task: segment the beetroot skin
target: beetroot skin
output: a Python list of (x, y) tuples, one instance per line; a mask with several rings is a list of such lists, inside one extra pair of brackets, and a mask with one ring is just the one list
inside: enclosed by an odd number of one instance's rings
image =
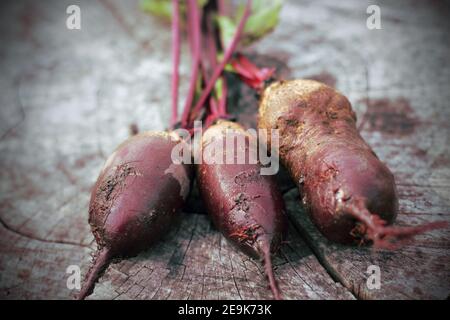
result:
[(280, 159), (298, 186), (311, 218), (320, 231), (330, 240), (346, 244), (353, 243), (372, 242), (379, 247), (391, 248), (413, 235), (442, 225), (438, 223), (412, 228), (389, 227), (385, 226), (393, 222), (398, 212), (398, 201), (394, 177), (390, 170), (380, 160), (360, 135), (356, 126), (356, 117), (347, 98), (334, 89), (316, 81), (306, 80), (273, 82), (264, 92), (260, 104), (258, 127), (264, 129), (278, 129), (280, 138), (279, 145), (279, 153)]
[(173, 164), (171, 157), (171, 152), (174, 146), (181, 142), (174, 136), (165, 132), (145, 132), (134, 136), (122, 143), (107, 161), (92, 191), (89, 209), (89, 221), (98, 246), (98, 250), (78, 298), (82, 299), (92, 292), (96, 281), (108, 265), (110, 261), (132, 256), (149, 247), (164, 235), (175, 221), (188, 195), (191, 182), (191, 166)]
[[(270, 253), (277, 250), (286, 234), (287, 224), (284, 201), (277, 187), (273, 176), (260, 175), (260, 164), (250, 164), (244, 164), (210, 164), (202, 163), (197, 166), (197, 176), (199, 189), (208, 212), (217, 228), (232, 243), (250, 256), (263, 258), (267, 275), (275, 298), (280, 299), (280, 293), (273, 275)], [(251, 139), (239, 125), (226, 121), (222, 121), (206, 130), (202, 142), (204, 148), (209, 144), (223, 140), (226, 128), (240, 135), (245, 135), (247, 143)], [(235, 161), (238, 152), (249, 153), (245, 150), (235, 150), (234, 157)]]

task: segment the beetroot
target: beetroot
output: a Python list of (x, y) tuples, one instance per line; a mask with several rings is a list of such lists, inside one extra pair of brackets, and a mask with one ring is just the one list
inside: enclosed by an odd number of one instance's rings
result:
[(174, 164), (171, 158), (171, 150), (181, 141), (176, 137), (166, 132), (145, 132), (134, 136), (122, 143), (107, 161), (92, 191), (89, 209), (89, 221), (98, 246), (98, 250), (94, 258), (93, 264), (87, 274), (85, 282), (78, 298), (83, 299), (93, 291), (95, 283), (112, 260), (116, 261), (124, 257), (130, 257), (149, 247), (166, 233), (174, 222), (189, 193), (191, 178), (191, 166)]
[[(271, 262), (271, 253), (277, 250), (286, 234), (287, 222), (283, 198), (277, 187), (273, 176), (264, 175), (260, 174), (261, 165), (257, 164), (250, 164), (247, 160), (245, 164), (208, 164), (203, 162), (197, 166), (197, 172), (198, 186), (208, 212), (217, 228), (231, 242), (250, 256), (262, 258), (264, 262), (266, 275), (269, 279), (270, 286), (275, 298), (279, 299), (281, 295), (274, 277)], [(245, 150), (235, 148), (233, 155), (235, 162), (239, 153), (248, 155), (248, 143), (252, 137), (245, 132), (238, 124), (226, 121), (221, 121), (206, 130), (202, 140), (203, 149), (212, 143), (218, 143), (224, 140), (226, 129), (232, 129), (235, 134), (244, 135), (247, 143)]]
[(342, 243), (356, 243), (373, 242), (376, 247), (394, 248), (415, 234), (431, 229), (443, 226), (442, 222), (411, 228), (389, 227), (385, 225), (393, 222), (398, 212), (398, 201), (394, 177), (388, 168), (380, 160), (360, 135), (356, 127), (356, 117), (347, 98), (332, 88), (318, 82), (309, 80), (277, 81), (264, 90), (260, 105), (258, 128), (279, 130), (279, 157), (298, 186), (311, 218), (320, 231), (330, 240)]

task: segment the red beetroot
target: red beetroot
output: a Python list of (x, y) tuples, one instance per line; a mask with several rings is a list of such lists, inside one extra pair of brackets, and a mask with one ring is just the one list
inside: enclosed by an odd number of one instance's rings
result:
[[(276, 299), (280, 299), (281, 296), (273, 273), (271, 261), (271, 252), (275, 252), (279, 247), (286, 233), (287, 223), (283, 198), (277, 187), (273, 176), (260, 175), (260, 164), (249, 164), (248, 160), (245, 164), (209, 164), (203, 163), (197, 166), (197, 173), (198, 185), (208, 212), (216, 226), (226, 238), (250, 256), (263, 258), (265, 267), (265, 272), (268, 277), (271, 289)], [(234, 134), (244, 135), (247, 143), (252, 139), (238, 124), (226, 121), (221, 121), (206, 130), (202, 140), (202, 145), (204, 149), (209, 145), (223, 140), (227, 129), (233, 130)], [(233, 156), (235, 161), (239, 152), (244, 153), (248, 157), (248, 148), (244, 150), (236, 148)]]
[(173, 147), (182, 142), (176, 137), (166, 132), (146, 132), (134, 136), (122, 143), (107, 161), (92, 191), (89, 212), (89, 221), (98, 246), (94, 261), (86, 276), (85, 282), (78, 298), (83, 299), (93, 291), (95, 283), (107, 267), (111, 261), (135, 255), (150, 246), (164, 235), (177, 218), (179, 210), (183, 205), (190, 190), (191, 166), (177, 165), (172, 162), (171, 153)]
[(405, 228), (386, 226), (394, 221), (398, 211), (398, 202), (396, 188), (393, 174), (378, 158), (367, 143), (361, 137), (356, 127), (356, 117), (347, 98), (332, 88), (318, 82), (309, 80), (295, 80), (272, 83), (263, 93), (260, 104), (258, 127), (265, 129), (279, 129), (279, 157), (298, 186), (313, 221), (318, 228), (328, 239), (342, 243), (350, 243), (372, 241), (376, 247), (394, 248), (415, 234), (445, 225), (442, 223), (435, 223), (413, 228)]

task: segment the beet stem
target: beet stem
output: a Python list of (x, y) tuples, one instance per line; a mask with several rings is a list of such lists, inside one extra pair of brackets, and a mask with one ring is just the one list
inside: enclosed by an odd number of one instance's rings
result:
[[(214, 27), (210, 10), (205, 10), (204, 18), (205, 24), (205, 33), (202, 33), (204, 39), (202, 42), (205, 46), (202, 57), (202, 65), (208, 65), (210, 70), (214, 70), (217, 66), (217, 51), (218, 53), (217, 42), (215, 36), (216, 31)], [(226, 110), (227, 89), (225, 76), (221, 75), (222, 85), (222, 94), (217, 101), (213, 95), (209, 95), (209, 108), (210, 114), (206, 117), (205, 124), (206, 129), (218, 119), (227, 117)], [(211, 72), (205, 70), (203, 78), (207, 84), (210, 78)]]
[(85, 278), (84, 284), (80, 291), (79, 295), (77, 297), (78, 300), (83, 300), (92, 293), (95, 285), (101, 275), (110, 263), (111, 255), (111, 251), (105, 247), (99, 251), (96, 256)]
[(173, 129), (176, 124), (178, 116), (178, 99), (179, 77), (180, 49), (180, 31), (179, 8), (179, 0), (172, 0), (173, 7), (172, 28), (172, 48), (173, 60), (172, 83), (172, 105), (171, 126)]
[(276, 280), (273, 271), (270, 248), (268, 244), (264, 243), (262, 246), (262, 250), (263, 256), (265, 273), (268, 278), (270, 288), (274, 296), (275, 300), (282, 300), (281, 292), (280, 291)]
[(218, 0), (218, 9), (219, 15), (223, 16), (226, 15), (226, 7), (224, 1), (225, 0)]
[(215, 67), (213, 74), (209, 80), (206, 87), (203, 91), (199, 99), (192, 110), (192, 114), (195, 119), (196, 114), (200, 111), (202, 107), (205, 103), (213, 88), (217, 80), (222, 73), (226, 65), (229, 61), (237, 45), (251, 11), (252, 1), (248, 0), (246, 6), (244, 13), (241, 19), (231, 42), (225, 52), (222, 60), (219, 65)]
[(434, 222), (414, 227), (386, 226), (387, 222), (382, 219), (377, 215), (370, 212), (366, 207), (364, 199), (353, 199), (348, 201), (344, 206), (343, 209), (357, 219), (363, 224), (363, 228), (360, 233), (364, 234), (365, 237), (373, 242), (373, 248), (393, 250), (397, 249), (409, 242), (413, 236), (436, 229), (445, 228), (448, 224), (445, 222)]
[(197, 0), (188, 0), (188, 31), (191, 45), (192, 59), (191, 73), (190, 78), (189, 89), (186, 100), (182, 116), (182, 127), (185, 128), (188, 123), (189, 114), (194, 98), (197, 85), (198, 76), (201, 54), (201, 32), (200, 28), (201, 18), (197, 2)]
[(228, 87), (227, 86), (226, 79), (223, 75), (222, 77), (222, 96), (220, 97), (219, 104), (219, 115), (222, 116), (226, 116), (227, 114), (226, 106), (227, 104)]

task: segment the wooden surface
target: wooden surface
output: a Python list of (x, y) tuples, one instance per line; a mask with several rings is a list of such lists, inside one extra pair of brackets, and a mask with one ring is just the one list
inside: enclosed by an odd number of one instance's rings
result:
[[(81, 2), (82, 30), (72, 31), (65, 28), (66, 10), (71, 1), (54, 1), (38, 3), (32, 1), (2, 1), (1, 19), (0, 76), (0, 299), (71, 299), (76, 292), (67, 288), (67, 266), (77, 265), (86, 273), (95, 244), (87, 222), (89, 192), (106, 157), (127, 136), (130, 124), (135, 123), (142, 129), (163, 129), (168, 121), (170, 74), (170, 27), (139, 11), (135, 1), (102, 0)], [(366, 1), (330, 1), (287, 1), (282, 13), (281, 23), (275, 32), (251, 49), (260, 62), (279, 65), (283, 77), (306, 77), (320, 80), (336, 87), (349, 97), (357, 113), (363, 135), (396, 175), (400, 199), (399, 225), (413, 225), (429, 221), (450, 220), (450, 105), (450, 80), (448, 32), (449, 28), (449, 5), (438, 1), (380, 1), (383, 30), (366, 29)], [(450, 292), (450, 231), (440, 230), (418, 237), (415, 243), (395, 252), (373, 252), (367, 248), (343, 247), (327, 242), (309, 221), (298, 201), (298, 194), (287, 177), (280, 177), (280, 187), (284, 190), (291, 223), (287, 242), (275, 258), (276, 276), (286, 299), (446, 299)], [(211, 225), (194, 191), (184, 219), (158, 245), (134, 258), (112, 265), (97, 285), (92, 299), (265, 299), (271, 298), (261, 265), (230, 246)], [(254, 122), (255, 100), (245, 96), (230, 107), (246, 125)], [(381, 289), (369, 290), (365, 284), (369, 265), (379, 265), (381, 272)], [(184, 46), (181, 97), (186, 92), (189, 66)]]

